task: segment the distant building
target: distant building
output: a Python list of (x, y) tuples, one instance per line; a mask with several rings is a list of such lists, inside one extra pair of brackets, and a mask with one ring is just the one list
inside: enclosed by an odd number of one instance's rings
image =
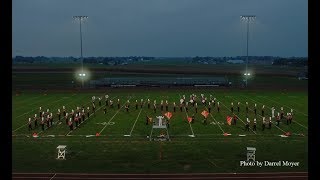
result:
[(227, 63), (238, 64), (242, 64), (245, 62), (242, 60), (227, 60)]

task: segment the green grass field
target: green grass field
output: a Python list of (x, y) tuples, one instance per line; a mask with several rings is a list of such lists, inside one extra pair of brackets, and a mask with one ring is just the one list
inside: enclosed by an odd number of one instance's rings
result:
[[(285, 171), (308, 171), (308, 93), (303, 91), (289, 92), (254, 90), (250, 91), (214, 89), (192, 90), (183, 89), (179, 90), (161, 89), (157, 90), (127, 89), (108, 89), (103, 92), (81, 92), (77, 91), (60, 93), (56, 92), (38, 93), (27, 92), (12, 95), (12, 106), (12, 168), (13, 172), (84, 172), (91, 173), (95, 172), (104, 173), (152, 173), (173, 172), (178, 173), (199, 172), (252, 172)], [(114, 101), (114, 108), (107, 107), (107, 114), (102, 113), (105, 103), (103, 98), (101, 107), (96, 100), (96, 113), (80, 125), (77, 129), (70, 131), (63, 118), (61, 125), (57, 120), (57, 109), (65, 105), (68, 112), (80, 105), (91, 106), (91, 96), (103, 97), (107, 93)], [(173, 113), (170, 123), (169, 134), (172, 141), (149, 141), (148, 136), (153, 126), (145, 124), (147, 116), (154, 118), (164, 113), (160, 111), (160, 100), (169, 100), (169, 111)], [(179, 100), (184, 94), (187, 98), (194, 92), (199, 98), (202, 93), (209, 99), (210, 94), (220, 102), (220, 113), (214, 107), (209, 115), (207, 126), (202, 123), (203, 117), (200, 113), (207, 108), (198, 101), (198, 114), (191, 105), (188, 112), (178, 109), (174, 114), (172, 106), (173, 101), (179, 104)], [(291, 108), (294, 109), (293, 123), (287, 126), (284, 119), (278, 128), (273, 124), (271, 129), (261, 130), (261, 106), (265, 105), (267, 118), (271, 115), (271, 106), (275, 107), (277, 113), (282, 106), (285, 112), (289, 112)], [(256, 147), (256, 161), (290, 161), (299, 162), (299, 167), (241, 167), (239, 162), (246, 159), (246, 150), (248, 146)], [(40, 105), (45, 111), (48, 107), (54, 115), (54, 125), (44, 132), (40, 127), (28, 132), (27, 119), (37, 113)], [(250, 110), (248, 115), (251, 121), (255, 117), (252, 106), (257, 103), (257, 131), (244, 131), (244, 123), (246, 119), (245, 102), (249, 103)], [(236, 125), (226, 125), (226, 116), (231, 115), (230, 108), (231, 101), (235, 104), (235, 114), (240, 117)], [(67, 145), (66, 160), (57, 160), (57, 145)], [(135, 100), (142, 100), (151, 99), (151, 106), (150, 110), (145, 103), (142, 108), (135, 109)], [(195, 123), (188, 124), (187, 117), (195, 113)], [(126, 112), (123, 104), (130, 98), (130, 111)], [(152, 111), (153, 100), (157, 101), (157, 112)], [(290, 137), (279, 137), (286, 132), (292, 132)], [(117, 108), (116, 101), (119, 97), (121, 104), (121, 109)], [(236, 102), (240, 102), (240, 113), (237, 113)], [(37, 132), (40, 137), (36, 138), (31, 137), (33, 132)], [(158, 130), (153, 133), (158, 136), (161, 131)], [(231, 136), (223, 136), (228, 132)], [(98, 132), (100, 136), (94, 136)]]

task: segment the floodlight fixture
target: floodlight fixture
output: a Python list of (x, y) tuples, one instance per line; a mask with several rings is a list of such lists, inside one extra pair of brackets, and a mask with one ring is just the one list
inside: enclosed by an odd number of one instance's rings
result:
[(248, 60), (249, 54), (248, 56), (249, 52), (248, 54), (249, 50), (249, 23), (255, 21), (256, 17), (255, 15), (241, 15), (240, 18), (240, 20), (245, 21), (247, 24), (247, 50), (246, 65), (245, 80), (246, 86), (247, 88), (247, 75), (250, 76), (250, 73), (248, 73)]
[[(81, 52), (80, 50), (81, 54), (81, 61), (82, 73), (83, 71), (83, 52), (82, 48), (83, 50), (82, 45), (82, 21), (89, 18), (87, 17), (89, 16), (73, 16), (74, 19), (79, 21), (80, 23), (79, 22), (80, 26), (80, 46), (81, 50), (80, 48)], [(84, 85), (84, 80), (82, 77), (82, 88)]]

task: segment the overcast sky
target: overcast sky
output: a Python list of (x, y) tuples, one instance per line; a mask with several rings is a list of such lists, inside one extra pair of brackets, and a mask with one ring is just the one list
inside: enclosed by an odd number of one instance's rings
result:
[(12, 50), (13, 56), (19, 55), (26, 56), (69, 56), (80, 57), (80, 33), (79, 22), (75, 21), (72, 17), (76, 15), (85, 15), (89, 17), (82, 26), (83, 42), (83, 56), (155, 56), (168, 57), (177, 56), (181, 57), (192, 56), (246, 56), (246, 24), (240, 20), (240, 15), (252, 14), (257, 16), (255, 22), (249, 26), (249, 55), (268, 56), (299, 56), (308, 57), (308, 15), (307, 0), (13, 0), (13, 14), (12, 18), (13, 30), (13, 46)]

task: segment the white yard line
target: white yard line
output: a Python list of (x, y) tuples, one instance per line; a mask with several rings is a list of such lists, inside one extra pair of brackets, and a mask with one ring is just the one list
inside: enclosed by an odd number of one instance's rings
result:
[[(293, 121), (295, 122), (302, 127), (305, 127), (303, 128), (307, 129), (309, 128), (301, 124), (295, 120)], [(248, 98), (250, 99), (254, 102), (256, 102), (263, 105), (263, 103), (256, 101), (253, 99), (249, 97)], [(266, 105), (265, 106), (270, 108), (272, 108)], [(242, 95), (240, 96), (246, 97), (248, 96), (244, 96)]]
[[(219, 122), (213, 117), (211, 113), (209, 113), (210, 115), (217, 124), (223, 133), (225, 133), (225, 132), (221, 127), (219, 124)], [(208, 110), (206, 106), (205, 105), (206, 110)]]
[[(285, 131), (279, 127), (277, 126), (274, 126), (277, 127), (278, 129), (285, 133)], [(253, 111), (251, 108), (248, 107), (249, 110)], [(262, 118), (262, 116), (258, 113), (257, 114)], [(233, 98), (232, 99), (237, 100)], [(231, 98), (231, 97), (230, 97)]]
[[(12, 131), (13, 132), (17, 131), (18, 130), (27, 125), (29, 124), (27, 123), (23, 125)], [(49, 104), (51, 105), (55, 103), (64, 99), (66, 98), (62, 98), (62, 99), (56, 101)], [(30, 111), (27, 113), (34, 111), (34, 110)], [(75, 95), (77, 94), (72, 95), (71, 97)], [(34, 120), (31, 121), (34, 122)], [(17, 116), (16, 118), (18, 118)], [(36, 110), (36, 109), (35, 108), (35, 110)], [(26, 114), (26, 113), (25, 112), (25, 114)], [(24, 114), (23, 113), (23, 115), (24, 115)]]
[[(228, 111), (232, 111), (220, 101), (219, 101), (222, 105), (228, 109), (230, 110)], [(245, 124), (241, 119), (241, 118), (236, 115), (243, 124)], [(258, 134), (254, 131), (249, 127), (249, 128), (254, 134)], [(233, 114), (235, 115), (234, 112)], [(218, 100), (217, 98), (216, 100)]]
[(308, 117), (308, 115), (297, 110), (292, 107), (290, 107), (284, 104), (283, 105), (276, 101), (271, 99), (270, 97), (267, 98), (261, 97), (269, 101), (279, 104), (280, 106), (284, 106), (290, 109), (294, 109), (294, 111), (303, 115), (307, 117)]
[[(195, 135), (193, 131), (193, 129), (190, 122), (188, 122), (192, 133), (192, 136), (195, 137)], [(186, 111), (186, 108), (184, 107), (186, 115), (188, 116), (186, 117), (189, 117)], [(179, 93), (179, 98), (181, 98), (181, 95)]]
[[(75, 101), (77, 99), (74, 99), (66, 104), (65, 105), (71, 104), (70, 103)], [(64, 117), (62, 117), (60, 120), (61, 121), (62, 121), (66, 118)], [(43, 132), (45, 132), (41, 130), (38, 134), (38, 135), (42, 133)], [(55, 123), (59, 121), (58, 119), (57, 121), (52, 122)], [(86, 105), (90, 103), (90, 102), (86, 104), (84, 105)], [(46, 130), (49, 128), (45, 129)], [(59, 123), (58, 125), (60, 125)]]
[[(144, 108), (140, 108), (140, 111), (136, 119), (130, 132), (129, 136), (131, 136), (132, 132), (139, 117), (143, 109)], [(149, 95), (145, 98), (146, 100), (149, 96)], [(145, 105), (145, 102), (142, 104)]]
[[(121, 108), (117, 110), (117, 111), (109, 120), (99, 133), (100, 135), (103, 131), (108, 125), (111, 121), (120, 111), (125, 105), (125, 103), (122, 103), (124, 104), (120, 107)], [(129, 99), (130, 100), (132, 97), (129, 98)]]
[(28, 102), (37, 98), (39, 98), (43, 96), (44, 95), (37, 95), (39, 96), (28, 98), (29, 99), (25, 99), (21, 101), (18, 101), (20, 102), (16, 105), (20, 105), (26, 103), (24, 102)]
[(130, 132), (129, 136), (131, 136), (133, 130), (138, 119), (141, 113), (142, 109), (140, 109), (140, 111), (136, 119)]
[[(32, 110), (22, 114), (14, 118), (18, 118), (24, 115), (37, 110), (36, 108)], [(28, 105), (29, 107), (33, 105), (34, 104), (38, 103), (42, 101), (46, 101), (49, 99), (45, 100), (41, 99), (43, 100), (36, 101), (38, 102), (31, 104)], [(54, 98), (55, 97), (52, 97), (48, 99)], [(56, 102), (51, 102), (53, 103), (49, 103), (52, 104)], [(20, 107), (20, 109), (21, 109), (21, 108)]]
[[(87, 118), (86, 122), (92, 115), (95, 115), (95, 112), (98, 112), (101, 108), (105, 106), (106, 105), (102, 106), (104, 105), (101, 106), (93, 113), (89, 115), (89, 118)], [(70, 136), (68, 135), (71, 134), (75, 129), (76, 131), (77, 127), (74, 127), (74, 129), (69, 131), (66, 135), (66, 136)], [(116, 96), (111, 99), (111, 100), (115, 99), (117, 96)], [(88, 105), (91, 101), (88, 103), (87, 103)], [(80, 126), (80, 125), (81, 124), (77, 125)], [(84, 122), (83, 120), (82, 122)]]
[[(276, 125), (274, 126), (276, 127), (280, 130), (285, 133), (285, 131)], [(252, 100), (254, 99), (248, 98), (250, 99), (255, 102), (257, 101)], [(254, 111), (250, 108), (247, 109), (251, 109), (249, 110)], [(261, 117), (262, 117), (259, 113), (258, 115)], [(260, 104), (262, 104), (261, 102)], [(267, 105), (266, 107), (268, 107)], [(243, 95), (242, 94), (242, 96), (243, 96)]]

